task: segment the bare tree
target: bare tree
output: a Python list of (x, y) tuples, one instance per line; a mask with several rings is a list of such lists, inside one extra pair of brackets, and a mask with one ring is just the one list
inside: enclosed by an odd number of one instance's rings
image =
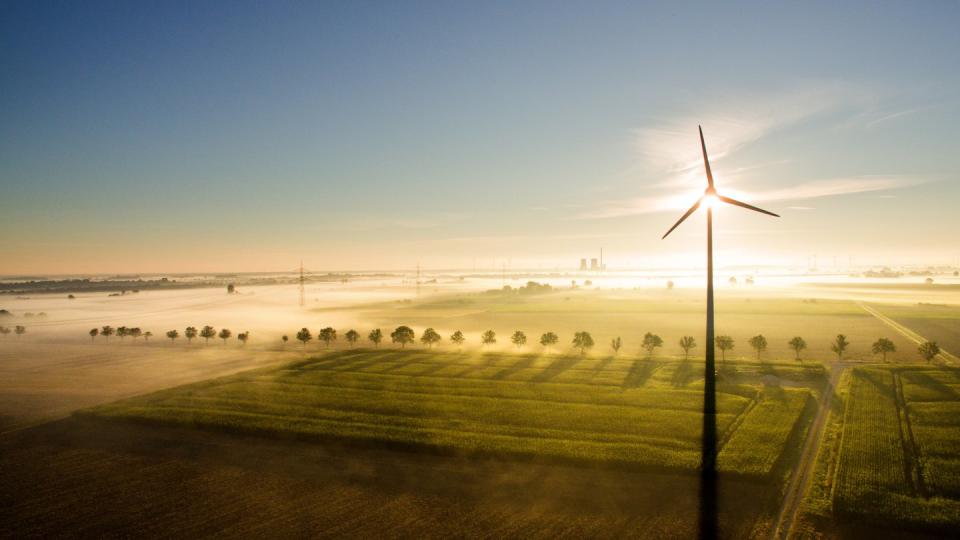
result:
[(696, 342), (694, 337), (690, 336), (683, 336), (679, 342), (680, 346), (684, 351), (685, 355), (685, 360), (688, 360), (690, 350), (696, 347)]

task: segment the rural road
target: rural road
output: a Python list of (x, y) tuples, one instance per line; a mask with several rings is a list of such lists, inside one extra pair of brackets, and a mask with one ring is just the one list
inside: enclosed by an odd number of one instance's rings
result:
[(831, 374), (824, 392), (821, 397), (817, 414), (809, 430), (803, 446), (801, 455), (789, 481), (781, 507), (777, 517), (771, 538), (776, 540), (789, 538), (794, 525), (800, 504), (806, 491), (815, 465), (817, 454), (825, 425), (829, 414), (831, 400), (836, 386), (844, 369), (843, 365), (834, 362), (831, 369)]
[[(888, 326), (895, 330), (906, 338), (918, 345), (929, 340), (902, 325), (871, 307), (861, 302), (856, 302), (860, 307)], [(956, 365), (960, 360), (954, 355), (942, 349), (938, 356), (946, 363)]]

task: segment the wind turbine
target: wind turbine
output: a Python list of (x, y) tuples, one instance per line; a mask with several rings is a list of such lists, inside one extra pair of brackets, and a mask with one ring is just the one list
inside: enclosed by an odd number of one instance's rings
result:
[(708, 184), (703, 194), (690, 208), (661, 238), (664, 239), (703, 204), (707, 202), (707, 297), (704, 390), (702, 455), (700, 493), (700, 538), (715, 538), (717, 534), (717, 515), (716, 500), (717, 496), (716, 473), (716, 382), (714, 336), (713, 260), (712, 237), (712, 211), (714, 204), (719, 201), (779, 218), (777, 214), (719, 194), (716, 190), (704, 140), (702, 126), (698, 126), (703, 157)]

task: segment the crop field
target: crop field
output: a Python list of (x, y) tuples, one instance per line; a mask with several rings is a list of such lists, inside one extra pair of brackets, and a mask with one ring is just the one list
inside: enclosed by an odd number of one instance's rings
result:
[[(278, 369), (263, 369), (168, 390), (97, 407), (88, 413), (98, 416), (185, 425), (238, 432), (325, 439), (345, 439), (408, 447), (482, 454), (535, 456), (563, 460), (608, 462), (635, 467), (694, 471), (699, 464), (702, 391), (696, 390), (701, 382), (688, 363), (673, 361), (646, 368), (653, 373), (648, 378), (636, 377), (638, 359), (588, 359), (572, 356), (437, 353), (429, 351), (368, 350), (339, 353), (298, 362)], [(790, 441), (802, 430), (811, 393), (804, 388), (780, 388), (763, 391), (746, 384), (725, 384), (718, 396), (718, 431), (721, 435), (720, 470), (759, 479), (769, 475)], [(782, 370), (817, 381), (820, 370), (787, 365)], [(761, 374), (747, 369), (739, 377), (746, 379)]]
[(960, 519), (960, 424), (960, 373), (953, 369), (911, 368), (873, 368), (855, 368), (851, 378), (839, 455), (833, 509), (837, 516), (876, 524), (889, 523), (902, 527), (937, 532), (955, 531)]

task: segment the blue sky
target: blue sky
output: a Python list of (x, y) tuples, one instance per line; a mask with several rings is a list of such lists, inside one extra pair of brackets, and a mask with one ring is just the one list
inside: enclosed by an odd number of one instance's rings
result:
[(730, 4), (556, 3), (4, 2), (0, 12), (0, 274), (33, 273), (279, 270), (293, 268), (301, 258), (314, 269), (500, 266), (568, 266), (604, 246), (610, 266), (680, 266), (701, 264), (702, 220), (694, 219), (665, 242), (658, 239), (703, 187), (695, 127), (702, 123), (720, 187), (783, 214), (779, 221), (725, 208), (718, 215), (718, 251), (723, 264), (804, 263), (811, 254), (858, 263), (953, 263), (957, 257), (957, 122), (960, 118), (960, 5), (952, 2)]

